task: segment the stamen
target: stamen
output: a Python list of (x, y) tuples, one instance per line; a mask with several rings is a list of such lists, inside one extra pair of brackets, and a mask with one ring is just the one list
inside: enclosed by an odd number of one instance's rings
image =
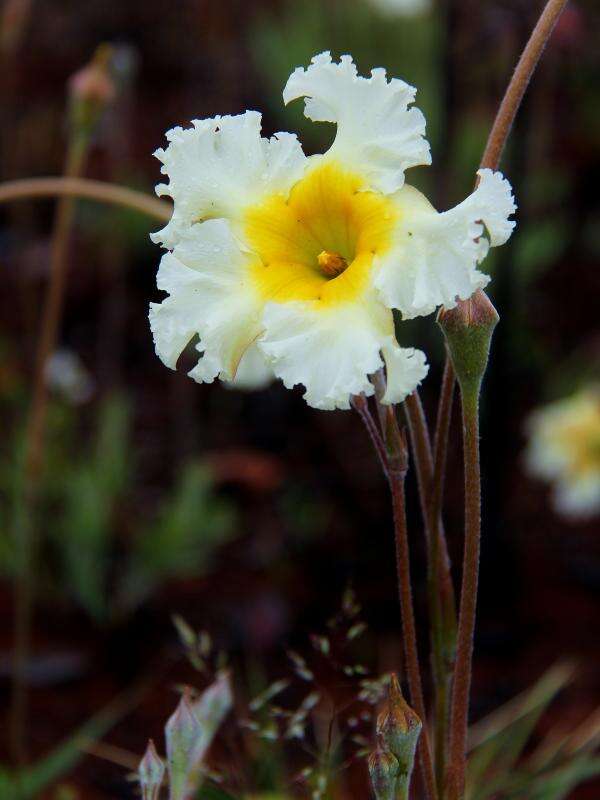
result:
[(337, 253), (324, 250), (317, 257), (318, 264), (324, 274), (330, 278), (334, 278), (341, 274), (348, 267), (348, 263), (344, 257)]

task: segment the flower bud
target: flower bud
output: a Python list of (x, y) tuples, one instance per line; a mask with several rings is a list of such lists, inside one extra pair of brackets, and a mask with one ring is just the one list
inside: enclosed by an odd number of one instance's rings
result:
[(91, 61), (71, 77), (69, 81), (70, 109), (70, 121), (73, 131), (78, 134), (91, 135), (101, 117), (103, 112), (115, 97), (116, 89), (110, 73), (110, 64), (112, 57), (112, 48), (107, 45), (101, 45), (96, 51)]
[(399, 797), (408, 796), (408, 789), (413, 768), (417, 743), (422, 727), (422, 723), (419, 717), (407, 703), (404, 698), (396, 675), (392, 673), (389, 690), (388, 699), (377, 720), (377, 734), (381, 742), (397, 759), (399, 769), (396, 790)]
[(479, 289), (469, 299), (458, 302), (455, 308), (449, 310), (442, 308), (438, 314), (437, 321), (444, 334), (457, 378), (463, 392), (468, 391), (478, 393), (487, 365), (492, 334), (499, 319), (498, 313), (483, 291)]
[(376, 800), (396, 800), (397, 795), (396, 786), (400, 770), (399, 762), (394, 755), (382, 745), (378, 745), (376, 749), (371, 753), (368, 759), (368, 766), (370, 778)]
[(168, 721), (165, 727), (165, 733), (170, 786), (170, 800), (183, 800), (186, 796), (190, 773), (194, 765), (194, 756), (197, 744), (202, 735), (202, 728), (193, 711), (187, 691), (182, 697), (175, 711)]
[(139, 765), (138, 772), (143, 800), (157, 800), (164, 775), (165, 767), (158, 755), (152, 740), (150, 740), (145, 753)]

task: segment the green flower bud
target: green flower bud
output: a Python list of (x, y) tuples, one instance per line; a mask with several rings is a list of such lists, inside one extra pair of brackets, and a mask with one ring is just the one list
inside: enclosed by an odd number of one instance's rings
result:
[(463, 393), (478, 393), (487, 365), (492, 334), (499, 319), (497, 311), (482, 290), (478, 290), (467, 300), (458, 302), (456, 307), (448, 310), (442, 308), (438, 314), (437, 321), (444, 334), (457, 378)]
[(139, 765), (138, 772), (143, 800), (157, 800), (164, 775), (165, 767), (158, 755), (152, 740), (150, 740), (145, 753)]
[(190, 774), (194, 766), (194, 757), (197, 745), (202, 736), (202, 727), (198, 721), (192, 709), (188, 694), (182, 696), (179, 704), (165, 726), (165, 733), (170, 786), (170, 800), (185, 800)]
[(388, 699), (377, 720), (377, 734), (379, 739), (383, 744), (395, 757), (398, 763), (398, 774), (396, 788), (398, 798), (408, 797), (408, 790), (413, 769), (417, 744), (422, 727), (422, 723), (419, 717), (404, 699), (396, 674), (391, 675)]
[(375, 794), (376, 800), (396, 800), (396, 785), (400, 770), (399, 762), (394, 755), (383, 746), (378, 745), (376, 749), (371, 753), (368, 759), (368, 768), (372, 786)]

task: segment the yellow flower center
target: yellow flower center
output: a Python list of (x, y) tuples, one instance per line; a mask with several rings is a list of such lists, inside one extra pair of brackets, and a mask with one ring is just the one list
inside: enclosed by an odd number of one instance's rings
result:
[(393, 230), (398, 218), (397, 209), (389, 198), (363, 189), (365, 184), (361, 177), (344, 170), (336, 163), (329, 162), (312, 168), (294, 187), (287, 199), (276, 194), (246, 212), (244, 226), (247, 241), (260, 260), (252, 271), (252, 277), (264, 299), (280, 302), (299, 300), (317, 301), (325, 306), (354, 300), (365, 291), (375, 259), (391, 247)]

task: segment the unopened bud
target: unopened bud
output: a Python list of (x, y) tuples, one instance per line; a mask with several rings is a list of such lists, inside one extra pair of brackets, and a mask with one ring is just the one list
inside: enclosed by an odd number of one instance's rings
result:
[(418, 715), (407, 703), (404, 698), (396, 675), (392, 673), (389, 690), (388, 699), (377, 720), (377, 734), (380, 740), (398, 761), (399, 769), (397, 784), (398, 797), (403, 797), (407, 794), (414, 763), (416, 749), (418, 740), (422, 727), (422, 723)]
[(492, 334), (499, 319), (499, 315), (491, 302), (482, 290), (477, 290), (468, 300), (458, 301), (455, 308), (447, 310), (442, 308), (438, 314), (437, 321), (444, 334), (457, 378), (463, 392), (469, 391), (478, 393), (487, 365)]
[(400, 767), (398, 761), (394, 755), (382, 745), (378, 745), (376, 749), (371, 753), (368, 759), (368, 766), (371, 783), (376, 799), (377, 800), (396, 800), (397, 794), (397, 782), (400, 771)]
[(70, 109), (70, 121), (75, 132), (90, 135), (100, 119), (105, 108), (111, 103), (115, 96), (116, 90), (110, 71), (110, 64), (112, 57), (112, 48), (107, 45), (101, 45), (96, 51), (91, 61), (72, 76), (69, 81)]
[(202, 735), (202, 728), (193, 711), (187, 691), (182, 697), (175, 711), (168, 721), (165, 727), (165, 732), (167, 755), (167, 761), (170, 783), (170, 794), (171, 800), (182, 800), (186, 797), (188, 783), (194, 764), (194, 756), (198, 741)]
[(139, 780), (142, 791), (143, 800), (157, 800), (164, 775), (165, 767), (158, 755), (152, 740), (150, 740), (145, 753), (139, 765), (138, 772)]

